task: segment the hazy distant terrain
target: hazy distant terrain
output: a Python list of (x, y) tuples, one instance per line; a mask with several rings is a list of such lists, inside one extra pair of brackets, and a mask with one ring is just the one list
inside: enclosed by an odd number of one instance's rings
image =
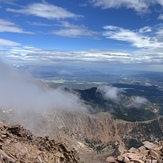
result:
[(53, 87), (64, 86), (77, 89), (83, 89), (90, 88), (96, 86), (108, 84), (123, 83), (129, 84), (150, 85), (155, 85), (161, 88), (163, 88), (163, 74), (162, 72), (144, 71), (136, 71), (130, 70), (132, 71), (126, 70), (115, 70), (113, 69), (112, 71), (106, 70), (102, 71), (85, 69), (71, 69), (65, 70), (59, 67), (60, 68), (54, 67), (43, 67), (39, 69), (40, 71), (34, 69), (36, 68), (26, 68), (26, 70), (30, 70), (34, 77), (38, 78), (42, 80), (50, 86)]
[[(88, 109), (93, 113), (104, 112), (111, 112), (117, 118), (132, 121), (140, 121), (152, 119), (158, 117), (163, 114), (163, 104), (162, 100), (163, 96), (163, 74), (158, 72), (138, 71), (133, 72), (127, 71), (122, 73), (114, 71), (111, 73), (101, 73), (97, 71), (90, 71), (86, 71), (80, 75), (76, 72), (72, 74), (67, 74), (47, 73), (46, 76), (42, 73), (39, 75), (40, 79), (52, 88), (63, 87), (71, 89), (79, 93), (81, 99), (85, 101), (86, 104), (91, 106), (92, 109)], [(105, 98), (109, 94), (113, 94), (114, 98)]]

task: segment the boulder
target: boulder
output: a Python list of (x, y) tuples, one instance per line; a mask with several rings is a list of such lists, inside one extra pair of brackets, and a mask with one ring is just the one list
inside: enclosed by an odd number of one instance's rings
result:
[(117, 162), (114, 157), (111, 156), (106, 158), (106, 163), (117, 163)]
[(148, 141), (143, 142), (143, 144), (145, 145), (143, 146), (150, 150), (151, 149), (153, 149), (159, 147), (155, 144)]

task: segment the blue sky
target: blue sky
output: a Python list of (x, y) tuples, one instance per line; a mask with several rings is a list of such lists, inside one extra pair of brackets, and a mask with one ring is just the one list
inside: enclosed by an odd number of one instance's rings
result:
[(115, 69), (121, 69), (123, 67), (133, 70), (142, 70), (163, 71), (163, 0), (84, 0), (30, 0), (26, 1), (18, 0), (0, 0), (0, 55), (2, 60), (14, 65), (54, 65), (60, 65), (77, 66), (79, 67), (86, 66), (92, 69), (99, 69), (102, 67), (106, 69), (111, 65), (115, 65)]

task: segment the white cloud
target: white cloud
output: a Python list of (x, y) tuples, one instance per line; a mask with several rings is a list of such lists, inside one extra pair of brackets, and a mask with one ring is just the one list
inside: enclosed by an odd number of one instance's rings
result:
[(12, 48), (4, 53), (4, 51), (0, 52), (0, 55), (5, 57), (6, 58), (7, 58), (14, 63), (29, 64), (50, 65), (59, 64), (64, 62), (65, 64), (70, 62), (74, 65), (74, 62), (95, 62), (123, 64), (148, 63), (151, 64), (151, 63), (162, 64), (163, 62), (163, 55), (162, 48), (156, 50), (156, 49), (145, 49), (133, 51), (121, 51), (101, 50), (96, 50), (98, 49), (92, 50), (81, 50), (75, 51), (61, 50), (51, 50), (41, 49), (33, 47), (14, 47), (16, 48)]
[(33, 34), (34, 33), (30, 32), (25, 31), (19, 27), (14, 23), (6, 20), (4, 19), (0, 19), (0, 32), (7, 32), (22, 33), (29, 34)]
[(0, 38), (0, 46), (10, 46), (8, 47), (12, 46), (10, 47), (15, 46), (20, 46), (20, 43), (18, 43), (13, 41)]
[(163, 15), (161, 13), (158, 17), (158, 19), (163, 20)]
[[(130, 64), (143, 63), (143, 65), (149, 64), (151, 65), (155, 65), (155, 67), (159, 67), (158, 65), (163, 65), (163, 46), (161, 46), (163, 41), (163, 30), (159, 29), (155, 34), (155, 38), (156, 42), (150, 40), (153, 40), (152, 36), (145, 36), (149, 42), (142, 43), (142, 38), (144, 34), (148, 34), (150, 32), (140, 33), (138, 29), (137, 32), (125, 30), (118, 27), (114, 31), (115, 27), (113, 26), (107, 27), (107, 30), (112, 29), (113, 34), (109, 36), (110, 38), (123, 41), (127, 41), (137, 48), (136, 50), (100, 50), (96, 49), (84, 50), (60, 50), (52, 49), (50, 50), (33, 47), (28, 46), (22, 47), (19, 43), (7, 40), (0, 39), (0, 45), (12, 46), (6, 50), (1, 47), (0, 56), (9, 60), (14, 64), (22, 64), (49, 65), (62, 64), (63, 62), (66, 64), (74, 64), (79, 62), (79, 64), (83, 62), (92, 64), (99, 63)], [(161, 38), (158, 41), (158, 34)], [(128, 36), (125, 36), (127, 32)], [(17, 47), (11, 47), (15, 45)]]
[(57, 74), (62, 75), (72, 75), (73, 73), (69, 71), (65, 70), (61, 70), (57, 72)]
[(22, 13), (20, 14), (33, 15), (39, 17), (50, 19), (58, 19), (73, 18), (77, 18), (81, 17), (81, 15), (77, 15), (69, 11), (68, 11), (65, 9), (51, 4), (45, 3), (34, 3), (29, 5), (25, 8), (21, 9), (15, 9), (7, 8), (8, 13), (9, 12)]
[(94, 6), (99, 7), (101, 7), (103, 9), (114, 8), (118, 8), (125, 7), (129, 9), (133, 9), (138, 13), (144, 14), (150, 12), (150, 6), (158, 4), (162, 6), (163, 6), (163, 1), (161, 0), (91, 0), (91, 2)]
[(8, 109), (13, 107), (14, 111), (20, 110), (19, 111), (31, 110), (36, 111), (42, 111), (45, 109), (61, 110), (72, 111), (86, 111), (86, 107), (82, 102), (78, 96), (70, 91), (68, 92), (63, 89), (59, 88), (54, 90), (50, 89), (48, 89), (45, 85), (41, 85), (38, 83), (33, 81), (33, 80), (29, 75), (20, 73), (20, 72), (5, 64), (0, 60), (0, 72), (1, 76), (0, 81), (0, 107), (4, 109), (6, 108)]
[(144, 27), (139, 29), (140, 34), (141, 33), (145, 33), (152, 32), (152, 31), (151, 27), (147, 26)]
[(61, 25), (62, 29), (53, 31), (52, 33), (56, 35), (68, 37), (80, 37), (84, 36), (95, 37), (98, 35), (98, 32), (87, 29), (86, 27), (82, 25), (78, 26), (73, 24), (71, 24), (68, 22), (64, 22), (66, 21), (60, 23), (62, 23)]
[(28, 24), (35, 26), (42, 26), (47, 27), (54, 26), (58, 26), (55, 24), (47, 24), (49, 23), (45, 24), (47, 23), (34, 22), (27, 21)]
[(100, 92), (102, 94), (103, 98), (107, 100), (111, 100), (115, 102), (118, 102), (120, 99), (119, 93), (123, 91), (122, 90), (116, 87), (108, 86), (106, 86), (102, 85), (104, 86), (100, 86), (97, 88), (97, 92)]
[(133, 103), (138, 104), (142, 104), (140, 105), (147, 103), (148, 101), (146, 98), (138, 96), (136, 96), (133, 101)]
[(27, 22), (28, 24), (37, 26), (52, 27), (56, 28), (55, 30), (51, 30), (53, 31), (48, 33), (52, 34), (65, 37), (84, 37), (82, 36), (92, 37), (96, 39), (98, 39), (98, 35), (100, 34), (99, 32), (90, 30), (84, 25), (77, 25), (70, 23), (66, 21), (58, 21), (58, 23), (54, 24), (50, 24), (34, 22)]
[[(163, 47), (163, 43), (158, 41), (157, 35), (156, 37), (157, 31), (154, 36), (150, 36), (150, 31), (152, 35), (153, 35), (152, 30), (151, 28), (147, 27), (142, 28), (137, 31), (132, 31), (128, 29), (120, 28), (122, 27), (112, 26), (105, 26), (104, 28), (106, 31), (102, 34), (107, 38), (114, 39), (120, 41), (124, 41), (129, 43), (133, 46), (139, 48), (158, 48)], [(148, 34), (148, 35), (146, 34), (147, 32)], [(159, 29), (158, 30), (159, 32)]]
[(61, 36), (70, 37), (74, 37), (87, 36), (91, 36), (93, 33), (90, 31), (83, 29), (63, 29), (59, 30), (53, 31), (53, 34)]
[(41, 49), (33, 47), (26, 47), (20, 48), (22, 47), (18, 47), (16, 48), (12, 48), (9, 52), (8, 50), (8, 55), (6, 52), (5, 55), (7, 57), (11, 60), (15, 58), (18, 60), (22, 60), (20, 61), (25, 63), (44, 64), (52, 64), (65, 61), (65, 63), (68, 62), (77, 61), (96, 62), (102, 61), (107, 62), (121, 62), (121, 63), (125, 62), (129, 62), (130, 60), (129, 56), (130, 54), (124, 51), (124, 52), (117, 51), (113, 51), (89, 50), (81, 50), (77, 51), (59, 50), (49, 50)]
[(8, 1), (4, 0), (0, 0), (0, 3), (13, 4), (14, 4), (15, 1), (18, 1), (16, 0), (6, 0)]

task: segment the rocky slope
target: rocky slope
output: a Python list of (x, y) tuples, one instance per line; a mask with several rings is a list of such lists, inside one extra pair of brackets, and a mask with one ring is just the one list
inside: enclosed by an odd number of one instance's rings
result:
[(137, 149), (132, 147), (130, 150), (125, 151), (120, 155), (116, 157), (111, 157), (113, 156), (108, 157), (106, 160), (107, 163), (140, 163), (162, 163), (163, 161), (163, 143), (162, 141), (156, 142), (150, 142), (147, 141), (143, 142), (143, 144), (144, 145), (138, 148)]
[(69, 148), (65, 143), (58, 142), (53, 139), (49, 139), (48, 135), (45, 138), (39, 137), (34, 136), (31, 132), (25, 129), (19, 125), (11, 126), (7, 126), (3, 123), (0, 122), (0, 162), (3, 163), (35, 163), (33, 162), (42, 163), (79, 163), (80, 161), (78, 154), (73, 148)]
[(128, 122), (116, 119), (108, 113), (104, 112), (96, 114), (89, 114), (82, 112), (66, 112), (54, 111), (50, 110), (52, 111), (39, 113), (29, 112), (23, 115), (19, 115), (13, 112), (3, 113), (5, 112), (0, 112), (0, 120), (6, 123), (10, 122), (11, 124), (17, 123), (21, 124), (32, 131), (35, 135), (40, 136), (44, 136), (48, 135), (52, 139), (54, 138), (59, 140), (60, 139), (70, 143), (80, 154), (81, 159), (87, 163), (92, 161), (97, 163), (104, 162), (106, 157), (110, 155), (116, 156), (128, 149), (132, 147), (140, 147), (144, 141), (157, 141), (162, 140), (163, 134), (163, 118), (161, 117), (153, 120), (141, 122)]

